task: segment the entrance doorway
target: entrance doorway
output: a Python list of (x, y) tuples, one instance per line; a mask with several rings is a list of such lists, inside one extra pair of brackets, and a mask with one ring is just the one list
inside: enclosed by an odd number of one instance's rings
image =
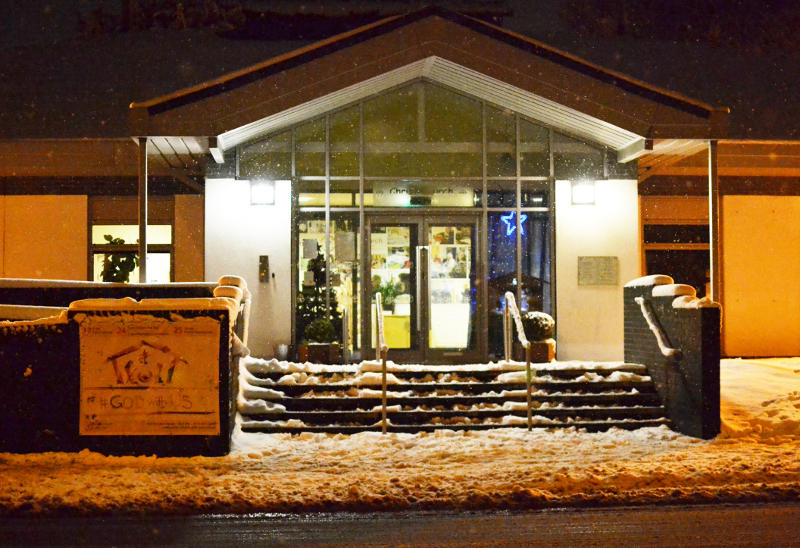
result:
[(477, 283), (480, 252), (479, 219), (478, 215), (406, 215), (401, 216), (373, 214), (366, 217), (365, 248), (367, 260), (363, 261), (363, 320), (364, 346), (375, 352), (375, 293), (381, 292), (384, 305), (384, 324), (386, 340), (394, 360), (410, 363), (444, 363), (481, 361), (478, 304), (482, 302), (482, 285)]

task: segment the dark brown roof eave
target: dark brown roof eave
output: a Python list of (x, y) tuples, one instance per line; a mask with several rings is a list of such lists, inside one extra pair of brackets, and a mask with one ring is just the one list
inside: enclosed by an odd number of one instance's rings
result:
[(287, 70), (328, 54), (432, 16), (440, 17), (523, 50), (617, 87), (625, 91), (710, 121), (729, 114), (728, 107), (715, 107), (675, 92), (659, 88), (623, 74), (604, 68), (532, 39), (472, 17), (436, 7), (431, 7), (399, 16), (389, 17), (274, 58), (245, 69), (157, 98), (131, 104), (132, 113), (131, 120), (139, 120), (247, 85), (276, 73)]

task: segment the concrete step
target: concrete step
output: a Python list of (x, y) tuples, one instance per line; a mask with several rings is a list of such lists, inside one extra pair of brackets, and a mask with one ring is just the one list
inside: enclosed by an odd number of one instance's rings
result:
[[(593, 419), (599, 420), (629, 418), (658, 418), (665, 414), (662, 406), (646, 407), (625, 407), (603, 406), (601, 407), (560, 407), (532, 408), (532, 414), (553, 419), (571, 417), (576, 420)], [(485, 419), (493, 417), (515, 416), (526, 417), (527, 409), (479, 409), (469, 410), (447, 409), (413, 409), (411, 410), (387, 410), (387, 416), (392, 424), (417, 424), (430, 423), (436, 418), (446, 420), (462, 418), (467, 419)], [(262, 415), (248, 415), (248, 417), (269, 420), (299, 420), (309, 425), (342, 424), (354, 423), (369, 424), (379, 420), (381, 415), (381, 408), (364, 409), (343, 411), (320, 410), (275, 412)]]
[[(424, 383), (409, 383), (391, 384), (387, 386), (387, 391), (398, 392), (412, 392), (422, 394), (438, 393), (445, 395), (449, 393), (460, 392), (477, 395), (495, 392), (524, 390), (526, 386), (525, 382), (509, 382), (505, 383), (491, 382), (466, 382)], [(593, 382), (571, 381), (545, 381), (540, 378), (532, 382), (532, 391), (542, 390), (561, 393), (600, 393), (612, 390), (619, 390), (629, 392), (635, 389), (640, 392), (653, 392), (654, 388), (651, 381), (603, 381)], [(344, 397), (346, 392), (361, 389), (380, 390), (380, 386), (372, 385), (364, 385), (358, 386), (348, 383), (338, 382), (336, 383), (281, 385), (272, 385), (267, 387), (281, 392), (290, 397), (296, 397), (308, 393), (334, 392), (341, 393)]]
[[(248, 420), (243, 423), (242, 429), (247, 432), (299, 434), (304, 433), (351, 434), (368, 431), (381, 431), (380, 425), (362, 426), (364, 425), (348, 426), (329, 425), (325, 426), (278, 426), (273, 422), (263, 422)], [(563, 428), (572, 427), (590, 432), (604, 431), (614, 428), (632, 430), (640, 428), (665, 425), (670, 426), (670, 421), (664, 417), (655, 419), (594, 421), (559, 421), (535, 423), (533, 428)], [(387, 425), (387, 431), (403, 433), (432, 432), (438, 430), (486, 430), (498, 428), (525, 428), (525, 422), (517, 424), (430, 424), (408, 425)]]
[[(661, 404), (656, 392), (638, 393), (620, 393), (550, 394), (545, 395), (539, 394), (534, 396), (535, 401), (576, 406), (616, 405), (623, 406), (656, 406)], [(269, 400), (283, 405), (289, 410), (301, 411), (318, 409), (333, 410), (352, 410), (360, 408), (370, 408), (381, 404), (381, 397), (350, 397), (346, 396), (318, 397), (298, 397)], [(468, 396), (428, 396), (406, 397), (388, 397), (387, 402), (391, 405), (400, 405), (413, 407), (443, 405), (451, 406), (456, 405), (495, 404), (501, 405), (507, 401), (526, 401), (525, 392), (501, 396), (474, 395)]]

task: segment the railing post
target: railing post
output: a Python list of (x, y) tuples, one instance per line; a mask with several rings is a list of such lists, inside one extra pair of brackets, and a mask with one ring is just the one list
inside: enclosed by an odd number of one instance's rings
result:
[(527, 407), (527, 425), (528, 431), (532, 431), (532, 405), (531, 382), (531, 347), (529, 343), (525, 348), (526, 358), (526, 385)]
[(386, 349), (381, 348), (382, 382), (382, 422), (381, 420), (382, 428), (382, 434), (386, 434), (387, 430), (387, 382)]
[(381, 430), (382, 434), (386, 434), (387, 430), (387, 371), (386, 362), (387, 348), (385, 342), (383, 320), (382, 296), (379, 292), (375, 294), (376, 310), (376, 356), (381, 362), (381, 385), (382, 389), (381, 402)]
[(342, 360), (344, 364), (349, 364), (349, 359), (348, 351), (349, 345), (349, 310), (347, 307), (343, 307), (342, 314)]
[(510, 318), (510, 313), (508, 297), (505, 295), (505, 303), (503, 315), (503, 326), (504, 346), (505, 362), (511, 362), (511, 350), (512, 340)]
[(511, 334), (510, 316), (513, 315), (519, 341), (522, 346), (525, 350), (526, 368), (526, 391), (527, 413), (527, 426), (529, 431), (532, 430), (532, 403), (531, 384), (532, 380), (531, 361), (531, 346), (524, 332), (524, 329), (519, 311), (516, 305), (516, 301), (512, 292), (506, 292), (505, 296), (505, 306), (504, 325), (506, 340), (506, 351), (508, 357), (508, 349), (511, 345), (513, 335)]

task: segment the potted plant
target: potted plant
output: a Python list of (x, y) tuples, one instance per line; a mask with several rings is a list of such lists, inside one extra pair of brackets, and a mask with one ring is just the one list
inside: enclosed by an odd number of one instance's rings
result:
[[(336, 339), (336, 333), (340, 333), (342, 320), (338, 307), (336, 291), (331, 290), (326, 303), (326, 283), (327, 271), (325, 259), (321, 251), (321, 246), (317, 245), (317, 256), (309, 261), (307, 267), (307, 272), (311, 273), (308, 283), (304, 283), (301, 291), (297, 296), (295, 312), (296, 318), (296, 327), (299, 343), (297, 347), (298, 360), (302, 362), (309, 361), (316, 361), (328, 363), (334, 363), (338, 362), (339, 347), (330, 343)], [(313, 355), (309, 355), (309, 345), (314, 345)], [(326, 345), (327, 350), (315, 347), (319, 345)], [(331, 336), (323, 322), (330, 327)], [(326, 358), (321, 356), (327, 352)]]
[(391, 279), (384, 282), (382, 282), (378, 285), (377, 290), (381, 295), (383, 308), (385, 310), (392, 310), (394, 306), (396, 299), (402, 292), (402, 288), (400, 283)]
[(324, 363), (338, 363), (340, 360), (340, 351), (339, 346), (336, 342), (336, 333), (333, 325), (330, 320), (323, 318), (319, 318), (314, 320), (305, 328), (303, 341), (298, 347), (298, 357), (301, 362)]
[[(529, 311), (521, 316), (523, 328), (531, 346), (531, 361), (535, 363), (541, 363), (553, 361), (555, 357), (555, 350), (556, 344), (553, 338), (555, 323), (554, 319), (548, 314), (538, 311)], [(524, 351), (522, 351), (522, 359), (524, 359)]]
[[(136, 253), (121, 251), (115, 251), (104, 254), (103, 259), (101, 277), (102, 281), (109, 282), (125, 283), (129, 282), (130, 275), (138, 265), (138, 256)], [(124, 238), (115, 238), (111, 235), (105, 234), (104, 238), (109, 246), (121, 246), (125, 244)]]

